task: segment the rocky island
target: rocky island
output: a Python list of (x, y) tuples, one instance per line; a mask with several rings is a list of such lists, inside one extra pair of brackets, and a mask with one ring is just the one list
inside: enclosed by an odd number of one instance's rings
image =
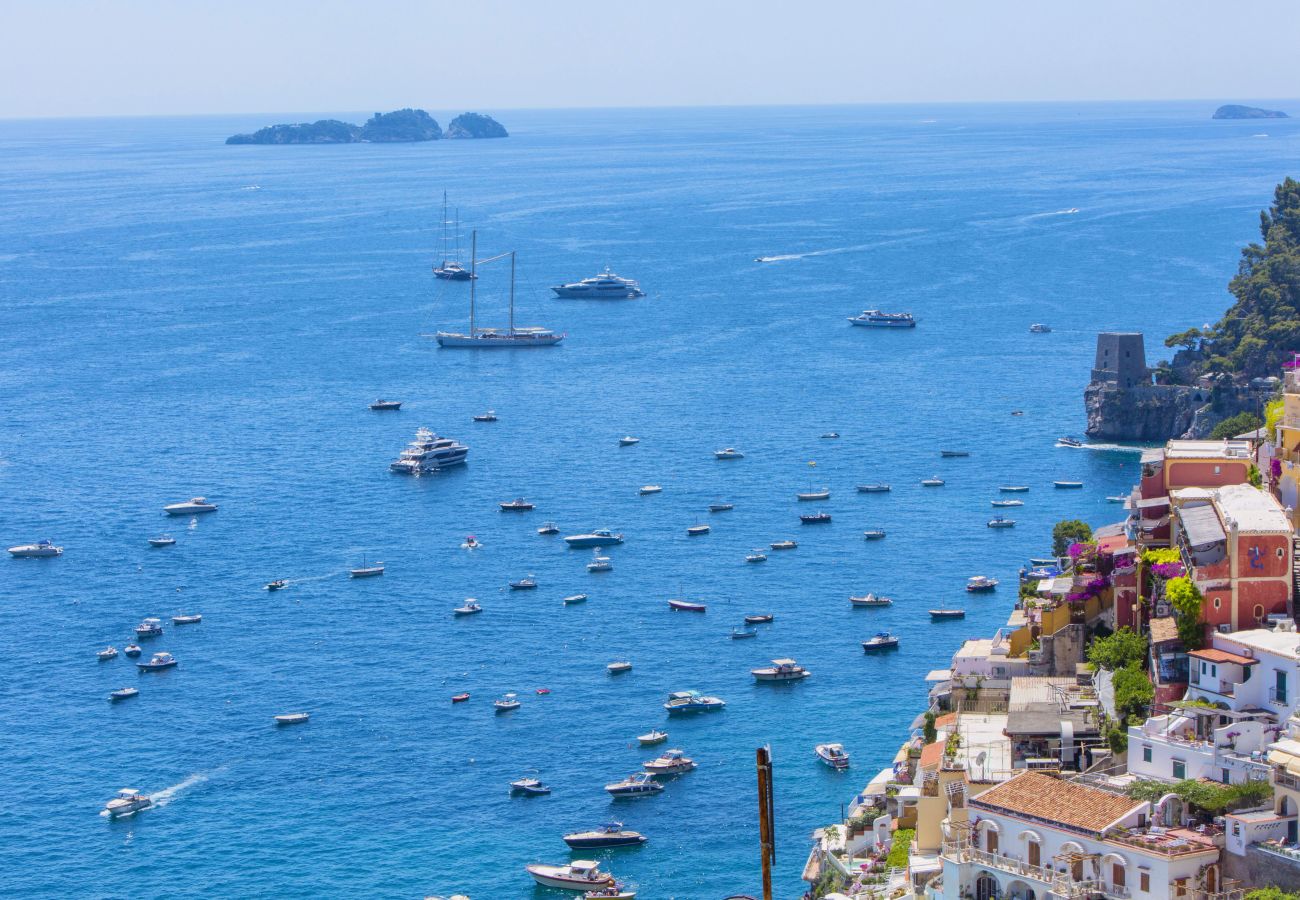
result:
[(1286, 118), (1290, 117), (1285, 112), (1241, 105), (1230, 104), (1219, 107), (1213, 114), (1212, 119), (1251, 119)]
[(362, 126), (335, 120), (320, 120), (314, 123), (280, 124), (262, 128), (252, 133), (232, 135), (225, 143), (231, 145), (254, 144), (331, 144), (364, 142), (381, 143), (436, 141), (444, 137), (462, 139), (508, 137), (506, 129), (489, 116), (476, 113), (465, 113), (452, 120), (445, 134), (434, 119), (423, 109), (407, 108), (386, 113), (376, 113)]

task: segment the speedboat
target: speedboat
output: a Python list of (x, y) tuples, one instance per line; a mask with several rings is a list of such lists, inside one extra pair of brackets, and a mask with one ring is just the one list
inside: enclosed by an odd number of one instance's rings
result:
[(818, 501), (830, 499), (831, 491), (827, 488), (814, 489), (804, 492), (797, 493), (796, 497), (798, 501)]
[(698, 536), (710, 533), (710, 525), (698, 524), (697, 525), (689, 526), (686, 530), (687, 536)]
[(668, 732), (656, 729), (648, 733), (638, 736), (637, 740), (641, 746), (649, 746), (658, 744), (666, 741), (668, 737)]
[(659, 793), (665, 789), (663, 785), (655, 780), (651, 774), (643, 771), (639, 771), (620, 781), (605, 785), (605, 791), (616, 797), (632, 797)]
[(886, 607), (892, 605), (894, 601), (890, 598), (876, 595), (872, 593), (868, 593), (867, 595), (858, 597), (850, 596), (849, 600), (853, 607)]
[(1083, 486), (1083, 482), (1079, 481), (1065, 480), (1059, 480), (1053, 482), (1055, 488), (1060, 489), (1081, 489)]
[(8, 548), (8, 552), (15, 558), (34, 558), (55, 557), (63, 554), (63, 547), (55, 546), (50, 540), (42, 540), (35, 543), (20, 545)]
[(644, 485), (639, 490), (640, 495), (648, 495), (661, 493), (663, 489), (661, 485)]
[(725, 701), (719, 698), (703, 695), (696, 691), (677, 691), (670, 693), (664, 707), (670, 714), (677, 713), (689, 713), (720, 710), (726, 706)]
[(708, 505), (708, 511), (712, 513), (734, 510), (734, 504), (730, 503), (714, 503)]
[(134, 658), (139, 657), (142, 653), (142, 648), (136, 644), (131, 643), (125, 646), (123, 650), (124, 655), (130, 658)]
[(543, 783), (540, 779), (533, 777), (523, 777), (510, 782), (511, 793), (529, 796), (542, 796), (551, 794), (551, 788)]
[(940, 449), (940, 456), (944, 458), (956, 458), (969, 457), (970, 455), (969, 451), (960, 450)]
[(1005, 493), (1021, 493), (1029, 491), (1029, 487), (1024, 485), (1004, 485), (999, 487), (999, 491)]
[(990, 591), (996, 588), (999, 582), (995, 579), (980, 575), (969, 577), (966, 586), (967, 592), (979, 592)]
[(614, 675), (625, 673), (632, 670), (632, 665), (631, 661), (622, 660), (609, 663), (606, 668), (609, 674)]
[(850, 756), (839, 743), (818, 744), (815, 749), (816, 756), (825, 764), (836, 770), (848, 769), (850, 762)]
[(640, 442), (639, 438), (631, 436), (625, 436), (619, 439), (619, 446), (629, 446), (634, 445)]
[(802, 524), (819, 524), (830, 523), (832, 520), (831, 514), (824, 512), (820, 512), (813, 514), (799, 515)]
[(1034, 323), (1030, 325), (1029, 330), (1032, 333), (1050, 333), (1052, 330), (1050, 326), (1042, 323)]
[(144, 619), (135, 629), (135, 634), (140, 638), (156, 637), (163, 634), (163, 628), (161, 619), (154, 617), (150, 617)]
[(105, 810), (109, 817), (114, 818), (129, 816), (152, 805), (152, 800), (146, 795), (133, 788), (125, 788), (118, 791), (115, 797), (106, 803)]
[(645, 297), (645, 292), (641, 290), (637, 281), (613, 273), (607, 267), (598, 275), (573, 282), (551, 287), (558, 298), (573, 299), (631, 299)]
[(400, 409), (402, 402), (398, 401), (381, 399), (377, 399), (369, 404), (369, 409), (377, 411), (394, 411)]
[(892, 490), (891, 485), (883, 483), (874, 483), (870, 484), (860, 484), (856, 486), (857, 491), (861, 493), (871, 493), (888, 492)]
[(202, 620), (202, 614), (183, 614), (181, 615), (175, 615), (171, 617), (172, 625), (199, 624)]
[(965, 616), (965, 610), (961, 609), (932, 609), (928, 611), (932, 620), (951, 619), (963, 619)]
[(739, 459), (744, 458), (744, 453), (734, 448), (729, 447), (714, 451), (714, 457), (720, 460)]
[(285, 726), (305, 723), (309, 721), (310, 714), (306, 712), (296, 712), (298, 713), (279, 714), (272, 717), (277, 726)]
[(564, 834), (563, 839), (568, 846), (575, 849), (619, 847), (643, 844), (648, 839), (637, 831), (624, 830), (622, 822), (610, 822), (595, 830)]
[(767, 555), (760, 549), (753, 549), (745, 558), (747, 563), (761, 563), (767, 561)]
[(888, 632), (883, 631), (877, 633), (874, 637), (862, 642), (864, 652), (868, 653), (885, 651), (898, 649), (899, 643), (899, 639)]
[(937, 476), (932, 476), (932, 477), (921, 480), (920, 485), (928, 487), (943, 486), (946, 482)]
[(265, 585), (265, 589), (268, 591), (277, 591), (287, 587), (287, 581), (282, 579), (278, 579), (270, 582)]
[(990, 528), (1011, 528), (1015, 526), (1016, 521), (1012, 519), (1008, 519), (1000, 515), (996, 515), (986, 524)]
[(498, 421), (498, 417), (493, 410), (489, 410), (484, 413), (473, 415), (472, 420), (476, 422), (485, 423), (489, 423)]
[(774, 622), (774, 614), (753, 614), (744, 616), (744, 622), (749, 625), (758, 624), (765, 624)]
[(481, 606), (474, 598), (467, 598), (465, 602), (462, 606), (454, 608), (452, 613), (457, 617), (471, 615), (479, 613), (483, 610)]
[(466, 702), (470, 699), (471, 696), (469, 692), (464, 692), (452, 696), (450, 701), (454, 704)]
[(670, 749), (661, 754), (658, 758), (643, 763), (642, 767), (644, 771), (654, 775), (672, 775), (679, 774), (693, 770), (696, 766), (695, 762), (686, 756), (681, 749)]
[(350, 569), (349, 573), (351, 578), (362, 578), (380, 576), (384, 574), (385, 568), (383, 562), (376, 562), (370, 565), (366, 565), (364, 561), (361, 567)]
[(564, 538), (567, 545), (572, 548), (607, 547), (622, 544), (624, 539), (622, 534), (616, 534), (606, 529), (597, 529), (590, 533), (570, 536)]
[(217, 505), (208, 502), (204, 497), (195, 497), (188, 501), (171, 504), (164, 507), (165, 513), (172, 516), (185, 515), (192, 515), (217, 511)]
[(530, 511), (534, 509), (535, 505), (523, 498), (516, 498), (514, 500), (500, 503), (499, 506), (502, 511)]
[(509, 582), (509, 586), (510, 590), (532, 590), (537, 588), (538, 583), (531, 574), (524, 578)]
[(163, 547), (175, 545), (177, 540), (169, 535), (160, 535), (160, 536), (148, 539), (148, 543), (154, 547)]
[(596, 554), (591, 562), (586, 565), (587, 571), (595, 573), (612, 571), (612, 562), (610, 557), (598, 555), (599, 551), (597, 548)]
[(125, 687), (120, 689), (110, 692), (109, 697), (110, 702), (115, 702), (133, 697), (139, 695), (139, 689), (132, 687)]
[(771, 666), (752, 669), (750, 674), (759, 682), (790, 682), (804, 679), (809, 676), (810, 672), (798, 664), (793, 658), (772, 659)]
[(159, 671), (171, 668), (177, 666), (178, 662), (174, 656), (168, 652), (160, 652), (153, 654), (148, 662), (137, 662), (136, 664), (139, 669), (143, 671)]
[(538, 535), (553, 535), (559, 533), (559, 528), (557, 524), (552, 522), (545, 522), (537, 530)]
[(769, 545), (772, 550), (789, 550), (798, 548), (797, 542), (791, 540), (775, 541)]
[(886, 537), (886, 531), (879, 529), (870, 529), (863, 532), (864, 540), (879, 540)]
[(108, 661), (117, 657), (119, 652), (114, 646), (109, 646), (97, 652), (97, 657), (99, 661)]
[(877, 310), (866, 310), (857, 316), (847, 319), (856, 326), (883, 328), (910, 328), (915, 327), (916, 321), (912, 314), (907, 312), (897, 313), (888, 313)]
[(1062, 436), (1057, 439), (1056, 445), (1075, 448), (1080, 448), (1084, 446), (1084, 442), (1080, 439), (1072, 436)]
[(580, 594), (570, 595), (563, 598), (564, 605), (569, 605), (582, 603), (587, 601), (588, 595), (584, 593), (578, 593)]
[(514, 692), (504, 694), (504, 695), (493, 702), (496, 713), (502, 713), (517, 710), (522, 705)]
[(1010, 499), (1006, 500), (995, 500), (991, 501), (991, 505), (996, 508), (1005, 508), (1020, 507), (1024, 505), (1024, 501), (1015, 499)]
[(669, 599), (668, 604), (671, 609), (679, 611), (700, 612), (706, 612), (706, 604), (677, 599)]
[(731, 639), (745, 639), (756, 638), (758, 634), (757, 629), (751, 628), (733, 628), (731, 634)]
[(597, 862), (582, 860), (575, 860), (566, 865), (550, 865), (535, 863), (525, 866), (526, 870), (538, 884), (544, 887), (586, 891), (596, 887), (612, 884), (614, 880), (612, 876), (599, 870)]

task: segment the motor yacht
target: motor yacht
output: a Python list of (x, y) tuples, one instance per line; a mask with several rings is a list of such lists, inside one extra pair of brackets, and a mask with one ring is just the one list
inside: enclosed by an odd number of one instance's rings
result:
[(886, 537), (886, 531), (879, 529), (871, 529), (863, 531), (863, 535), (864, 539), (869, 541), (882, 539)]
[(376, 411), (395, 411), (400, 409), (403, 401), (398, 401), (382, 399), (377, 399), (369, 404), (370, 409)]
[(1000, 515), (996, 515), (986, 524), (990, 528), (1001, 529), (1014, 527), (1016, 524), (1016, 520), (1007, 518)]
[(862, 607), (866, 608), (891, 606), (894, 601), (890, 598), (882, 596), (878, 596), (873, 593), (868, 593), (867, 595), (861, 596), (850, 596), (849, 599), (852, 607)]
[(209, 503), (204, 497), (195, 497), (187, 501), (170, 504), (164, 507), (165, 513), (170, 516), (191, 515), (214, 512), (218, 508), (215, 504)]
[(686, 531), (688, 536), (701, 536), (709, 533), (711, 529), (710, 525), (702, 524), (698, 524), (687, 527)]
[(921, 480), (920, 485), (928, 487), (944, 486), (945, 481), (937, 476), (932, 476), (932, 477)]
[(534, 577), (530, 574), (524, 578), (509, 582), (508, 585), (511, 591), (528, 590), (533, 590), (538, 587), (538, 583)]
[(898, 649), (899, 645), (899, 639), (888, 632), (882, 631), (871, 638), (862, 642), (864, 652), (868, 653), (885, 651)]
[(167, 652), (159, 652), (153, 654), (151, 658), (145, 662), (137, 662), (136, 664), (139, 669), (143, 671), (160, 671), (178, 666), (178, 662), (172, 654)]
[(131, 815), (152, 806), (152, 799), (134, 788), (125, 788), (119, 790), (114, 798), (108, 801), (105, 806), (105, 811), (110, 818), (117, 818)]
[(453, 609), (454, 616), (458, 617), (476, 614), (481, 612), (482, 608), (478, 601), (473, 598), (467, 598), (463, 605)]
[(761, 563), (767, 561), (767, 554), (761, 549), (755, 548), (745, 557), (747, 563)]
[(545, 522), (537, 530), (538, 535), (554, 535), (559, 533), (559, 528), (557, 524), (552, 522)]
[(1070, 436), (1062, 436), (1057, 439), (1056, 444), (1060, 446), (1075, 448), (1080, 448), (1085, 445), (1084, 441), (1076, 437)]
[(657, 776), (675, 775), (687, 772), (696, 768), (696, 763), (685, 755), (683, 750), (678, 749), (665, 750), (657, 759), (644, 762), (642, 766), (644, 771)]
[(527, 865), (525, 869), (538, 884), (544, 887), (586, 891), (596, 887), (612, 884), (614, 880), (612, 876), (600, 870), (596, 862), (583, 860), (575, 860), (566, 865), (550, 865), (535, 863)]
[(171, 617), (172, 625), (200, 624), (202, 620), (202, 614), (184, 614), (180, 615), (175, 615)]
[(269, 582), (265, 585), (265, 590), (272, 592), (284, 589), (288, 583), (282, 579), (277, 579)]
[(310, 714), (306, 712), (295, 712), (297, 713), (278, 714), (273, 717), (274, 723), (278, 726), (285, 726), (305, 723), (309, 721)]
[(572, 548), (608, 547), (622, 544), (624, 539), (622, 534), (616, 534), (606, 529), (598, 529), (590, 533), (570, 536), (564, 538), (567, 545)]
[(707, 611), (707, 604), (678, 599), (671, 599), (667, 601), (670, 609), (678, 611), (698, 612), (702, 613)]
[(816, 756), (825, 764), (836, 770), (848, 769), (850, 762), (850, 756), (839, 743), (818, 744), (815, 749)]
[(493, 702), (496, 713), (502, 713), (517, 710), (522, 705), (515, 693), (511, 692), (504, 695)]
[(1032, 333), (1050, 333), (1052, 330), (1050, 326), (1042, 323), (1034, 323), (1030, 325), (1029, 330)]
[(169, 535), (162, 535), (148, 539), (148, 543), (154, 547), (164, 547), (171, 546), (176, 544), (176, 539)]
[(774, 620), (774, 614), (752, 614), (744, 616), (743, 620), (747, 625), (764, 624), (772, 623)]
[(873, 483), (869, 484), (860, 484), (856, 486), (857, 491), (861, 493), (876, 493), (889, 492), (892, 490), (891, 485), (883, 483)]
[(730, 447), (714, 451), (715, 458), (722, 460), (744, 459), (744, 454), (739, 450)]
[(769, 546), (773, 551), (797, 549), (798, 543), (792, 540), (774, 541)]
[(721, 710), (726, 706), (725, 701), (716, 697), (702, 695), (696, 691), (676, 691), (669, 694), (664, 707), (670, 714), (681, 713), (690, 713)]
[(855, 326), (882, 328), (910, 328), (915, 327), (916, 321), (912, 314), (907, 312), (895, 313), (889, 313), (878, 310), (867, 310), (856, 316), (847, 319)]
[(615, 797), (633, 797), (659, 793), (663, 791), (664, 786), (655, 780), (651, 774), (643, 771), (639, 771), (620, 781), (605, 785), (605, 790)]
[(966, 586), (967, 592), (981, 592), (990, 591), (996, 588), (999, 582), (995, 579), (980, 575), (969, 577)]
[(668, 737), (668, 732), (656, 729), (648, 733), (638, 736), (638, 741), (641, 746), (650, 746), (665, 742)]
[(43, 558), (60, 556), (63, 552), (64, 547), (56, 546), (49, 540), (42, 540), (37, 542), (8, 548), (8, 552), (15, 558)]
[(109, 646), (97, 652), (97, 659), (102, 662), (111, 660), (117, 657), (119, 653), (116, 647)]
[(160, 618), (150, 617), (144, 619), (135, 629), (136, 638), (145, 638), (161, 636), (163, 633), (163, 626)]
[(109, 697), (110, 702), (116, 702), (139, 695), (139, 689), (132, 687), (125, 687), (120, 689), (110, 692)]
[(637, 281), (613, 274), (607, 266), (602, 273), (582, 280), (551, 287), (558, 298), (571, 299), (632, 299), (646, 296)]
[(798, 681), (810, 676), (810, 672), (798, 664), (793, 658), (772, 659), (770, 666), (752, 669), (751, 674), (757, 682), (765, 682), (780, 683)]
[(632, 670), (632, 665), (631, 661), (622, 660), (609, 663), (606, 668), (609, 674), (614, 675), (625, 673)]
[(831, 514), (824, 512), (819, 512), (814, 514), (800, 515), (801, 524), (824, 524), (832, 522)]
[(568, 846), (573, 849), (603, 848), (639, 845), (646, 842), (647, 838), (638, 832), (630, 830), (625, 830), (622, 822), (609, 822), (598, 829), (582, 832), (567, 833), (562, 838)]
[(529, 796), (542, 796), (551, 794), (551, 788), (535, 777), (522, 777), (510, 782), (511, 793)]
[(513, 500), (499, 503), (500, 511), (530, 511), (534, 509), (535, 505), (523, 498), (517, 498)]
[(435, 472), (466, 463), (469, 447), (451, 438), (441, 437), (427, 428), (421, 428), (416, 431), (416, 436), (389, 466), (390, 470), (398, 474), (417, 475)]

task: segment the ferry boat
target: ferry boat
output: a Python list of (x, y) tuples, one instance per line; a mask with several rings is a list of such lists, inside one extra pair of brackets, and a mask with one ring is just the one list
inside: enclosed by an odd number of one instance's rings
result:
[(214, 512), (218, 508), (215, 504), (209, 503), (204, 497), (196, 497), (187, 501), (171, 504), (164, 507), (165, 514), (173, 516), (184, 515), (193, 515)]
[(878, 596), (873, 593), (869, 593), (866, 595), (858, 597), (850, 596), (850, 600), (851, 606), (867, 608), (891, 606), (894, 601), (890, 598), (882, 596)]
[(912, 314), (907, 312), (895, 313), (889, 313), (878, 310), (866, 310), (857, 316), (847, 318), (851, 324), (858, 326), (882, 328), (910, 328), (915, 327), (916, 321)]
[(1016, 524), (1016, 520), (1006, 518), (1000, 515), (996, 515), (987, 523), (987, 527), (998, 529), (1013, 528)]
[(572, 548), (584, 548), (613, 546), (622, 544), (624, 539), (622, 534), (616, 534), (607, 529), (597, 529), (590, 533), (570, 536), (563, 538), (567, 545)]
[(530, 511), (534, 509), (535, 505), (523, 498), (516, 498), (516, 499), (499, 503), (500, 511)]
[(702, 695), (696, 691), (676, 691), (670, 693), (664, 707), (670, 714), (679, 713), (690, 713), (721, 710), (726, 706), (725, 701), (716, 697)]
[(469, 451), (469, 447), (451, 438), (441, 437), (428, 428), (421, 428), (416, 431), (415, 439), (400, 453), (399, 458), (390, 464), (390, 470), (399, 474), (414, 475), (437, 471), (465, 463)]
[(836, 770), (848, 769), (850, 762), (850, 756), (839, 743), (818, 744), (815, 749), (815, 754), (823, 763)]
[(131, 788), (125, 788), (119, 790), (114, 798), (108, 801), (105, 806), (105, 810), (110, 818), (117, 818), (131, 815), (152, 806), (151, 798), (135, 789)]
[(558, 298), (571, 299), (632, 299), (646, 296), (637, 281), (612, 273), (608, 266), (602, 273), (582, 280), (551, 287)]
[(558, 345), (566, 336), (546, 328), (535, 326), (516, 326), (514, 321), (515, 269), (515, 251), (510, 251), (481, 261), (486, 263), (509, 257), (511, 261), (511, 271), (509, 301), (509, 323), (506, 329), (480, 327), (475, 324), (477, 263), (476, 254), (476, 232), (473, 232), (471, 248), (471, 277), (469, 329), (467, 333), (437, 331), (434, 337), (441, 348), (522, 348)]
[(600, 828), (588, 831), (564, 834), (563, 839), (570, 848), (579, 849), (617, 847), (644, 844), (648, 839), (638, 832), (624, 829), (623, 822), (608, 822)]
[(899, 639), (888, 632), (883, 631), (877, 633), (874, 637), (862, 642), (863, 649), (865, 653), (869, 653), (886, 651), (899, 649)]
[(459, 260), (460, 255), (458, 210), (456, 211), (455, 228), (455, 255), (449, 259), (447, 252), (448, 238), (447, 199), (444, 191), (444, 199), (442, 219), (443, 233), (443, 260), (441, 264), (434, 267), (433, 272), (436, 278), (454, 281), (467, 281), (475, 279), (476, 275), (464, 267)]
[(669, 607), (674, 610), (680, 611), (699, 612), (704, 613), (707, 609), (706, 604), (677, 599), (670, 599), (668, 602)]
[(163, 626), (160, 618), (150, 617), (144, 619), (135, 629), (136, 638), (145, 638), (161, 636), (163, 633)]
[(723, 460), (742, 459), (744, 456), (743, 452), (731, 447), (713, 451), (716, 459)]
[(633, 797), (659, 793), (664, 790), (664, 786), (655, 780), (651, 774), (644, 771), (640, 771), (622, 780), (605, 785), (605, 790), (615, 797)]
[(664, 752), (654, 760), (647, 761), (642, 764), (643, 770), (652, 775), (663, 776), (681, 774), (697, 768), (695, 762), (686, 756), (681, 749), (671, 749)]
[(799, 515), (802, 524), (824, 524), (832, 522), (831, 514), (824, 512), (820, 512), (813, 514)]
[(749, 625), (773, 623), (774, 619), (774, 614), (753, 614), (744, 616), (744, 622)]
[(771, 682), (776, 683), (797, 681), (808, 677), (811, 673), (791, 658), (772, 659), (770, 666), (752, 669), (751, 674), (757, 682)]
[(770, 543), (770, 549), (775, 551), (796, 549), (798, 545), (796, 541), (790, 540), (783, 540)]
[(35, 543), (20, 545), (8, 548), (8, 552), (15, 558), (36, 558), (55, 557), (63, 554), (63, 547), (56, 546), (49, 540), (42, 540)]
[(403, 401), (398, 401), (382, 399), (377, 399), (369, 404), (369, 409), (376, 411), (395, 411), (400, 409)]
[(953, 619), (964, 619), (965, 615), (965, 610), (961, 609), (932, 609), (928, 611), (932, 620)]
[(167, 652), (159, 652), (154, 654), (149, 661), (136, 663), (137, 667), (143, 671), (159, 671), (171, 668), (177, 666), (178, 662), (172, 654)]
[(566, 865), (549, 865), (537, 863), (526, 865), (525, 870), (542, 887), (587, 891), (595, 887), (614, 884), (614, 877), (601, 871), (595, 861), (575, 860)]
[(996, 588), (999, 582), (995, 579), (980, 575), (969, 577), (966, 586), (967, 592), (983, 592), (990, 591)]
[(1050, 326), (1042, 323), (1034, 323), (1030, 325), (1029, 330), (1032, 333), (1050, 333), (1052, 330)]
[(871, 493), (888, 492), (892, 490), (891, 485), (882, 483), (875, 483), (871, 484), (861, 484), (856, 487), (857, 491), (861, 493)]

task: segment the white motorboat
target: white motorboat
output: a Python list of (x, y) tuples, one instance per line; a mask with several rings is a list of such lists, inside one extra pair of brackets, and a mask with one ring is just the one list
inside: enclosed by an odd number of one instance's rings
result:
[(771, 682), (776, 683), (797, 681), (808, 677), (811, 673), (797, 663), (793, 658), (773, 659), (770, 666), (752, 669), (751, 673), (757, 682)]
[(614, 675), (621, 674), (632, 670), (632, 665), (631, 661), (622, 660), (609, 663), (606, 668), (610, 675)]
[(159, 671), (175, 667), (179, 664), (175, 657), (169, 652), (159, 652), (154, 654), (147, 662), (137, 662), (136, 665), (142, 671)]
[(37, 542), (8, 548), (8, 552), (15, 558), (43, 558), (60, 556), (63, 552), (63, 547), (56, 546), (49, 540), (42, 540)]
[(402, 401), (389, 400), (383, 399), (377, 399), (369, 404), (369, 409), (376, 411), (395, 411), (401, 409)]
[(299, 712), (295, 713), (281, 714), (273, 716), (276, 726), (285, 726), (305, 723), (309, 721), (310, 714), (306, 712)]
[(892, 605), (894, 601), (890, 598), (876, 595), (873, 593), (868, 593), (867, 595), (854, 597), (853, 595), (849, 598), (851, 605), (855, 607), (886, 607)]
[(832, 494), (828, 488), (817, 488), (804, 492), (796, 493), (797, 500), (803, 502), (828, 500)]
[(655, 780), (651, 774), (644, 771), (640, 771), (620, 781), (605, 785), (605, 790), (615, 797), (633, 797), (659, 793), (664, 789), (663, 785)]
[(213, 512), (218, 508), (215, 504), (209, 503), (204, 497), (195, 497), (187, 501), (171, 504), (164, 507), (165, 514), (173, 516), (192, 515)]
[(623, 544), (624, 539), (622, 534), (616, 534), (607, 529), (597, 529), (590, 533), (568, 536), (563, 539), (569, 547), (577, 549), (582, 548), (605, 547)]
[(638, 832), (624, 829), (622, 822), (612, 821), (595, 830), (568, 833), (562, 836), (567, 845), (573, 849), (622, 847), (644, 844), (648, 839)]
[(348, 570), (351, 578), (364, 578), (380, 576), (384, 574), (385, 567), (383, 562), (376, 562), (372, 564), (367, 564), (363, 558), (362, 566)]
[(714, 451), (715, 458), (722, 460), (727, 460), (740, 459), (744, 458), (744, 453), (735, 448), (729, 447)]
[(1052, 330), (1050, 326), (1042, 323), (1034, 323), (1030, 325), (1029, 330), (1032, 333), (1051, 333)]
[(850, 756), (839, 743), (818, 744), (815, 749), (816, 756), (825, 764), (836, 770), (848, 769), (850, 762)]
[(594, 888), (615, 883), (613, 876), (600, 870), (596, 862), (584, 860), (575, 860), (566, 865), (529, 864), (525, 868), (529, 875), (541, 886), (560, 889), (588, 891)]
[(129, 658), (134, 658), (139, 657), (142, 653), (142, 648), (137, 645), (132, 643), (133, 644), (127, 644), (123, 649), (123, 654)]
[(489, 409), (485, 412), (480, 414), (474, 414), (472, 417), (472, 421), (479, 423), (491, 423), (496, 422), (499, 420), (494, 410)]
[(836, 431), (831, 431), (820, 434), (820, 438), (825, 439), (837, 439), (840, 437), (840, 433)]
[(511, 793), (529, 796), (542, 796), (551, 794), (551, 788), (535, 777), (525, 776), (510, 782)]
[(648, 495), (661, 493), (663, 489), (661, 485), (644, 485), (639, 490), (640, 495)]
[(999, 582), (995, 579), (980, 575), (969, 577), (965, 589), (969, 592), (979, 592), (990, 591), (996, 588)]
[(668, 738), (668, 732), (656, 729), (648, 733), (639, 735), (637, 739), (641, 746), (650, 746), (665, 742)]
[(453, 613), (455, 617), (466, 616), (476, 614), (482, 612), (482, 607), (475, 598), (467, 598), (465, 602), (462, 606), (454, 608)]
[(636, 900), (636, 891), (625, 887), (620, 883), (616, 883), (604, 887), (588, 891), (583, 894), (583, 900)]
[(898, 649), (899, 645), (899, 639), (888, 632), (883, 631), (878, 633), (873, 637), (861, 643), (865, 653), (870, 653)]
[(775, 541), (770, 544), (770, 549), (778, 551), (796, 549), (798, 545), (794, 540), (784, 540), (782, 541)]
[(708, 509), (709, 513), (717, 513), (734, 509), (734, 504), (727, 502), (720, 502), (709, 504)]
[(611, 557), (599, 555), (599, 548), (596, 549), (592, 561), (586, 565), (587, 571), (595, 573), (612, 571), (613, 567)]
[(920, 482), (922, 486), (931, 487), (942, 486), (946, 483), (944, 480), (936, 476), (932, 476), (932, 477), (924, 479)]
[(152, 799), (134, 788), (125, 788), (119, 790), (114, 798), (108, 801), (105, 806), (105, 811), (109, 817), (114, 818), (128, 816), (152, 806)]
[(640, 442), (639, 438), (631, 436), (625, 436), (619, 439), (619, 446), (629, 446), (634, 445)]
[(97, 652), (97, 659), (102, 662), (111, 660), (117, 657), (119, 652), (116, 647), (109, 646)]
[(553, 535), (559, 533), (559, 528), (557, 524), (552, 522), (544, 522), (537, 530), (538, 535)]
[(886, 532), (881, 529), (870, 529), (863, 532), (864, 540), (879, 540), (886, 537)]
[(965, 610), (961, 609), (947, 608), (940, 608), (938, 609), (930, 609), (929, 614), (932, 620), (964, 619), (965, 615)]
[(995, 500), (991, 501), (991, 505), (996, 508), (1007, 508), (1020, 507), (1024, 505), (1024, 501), (1016, 499), (1006, 499), (1002, 500)]
[(515, 511), (520, 512), (533, 510), (536, 506), (524, 498), (516, 498), (516, 499), (499, 503), (501, 511), (506, 512)]
[(860, 484), (856, 486), (857, 491), (861, 493), (878, 493), (889, 492), (892, 490), (891, 485), (883, 483), (873, 483), (869, 484)]
[(657, 759), (644, 762), (642, 766), (644, 771), (657, 776), (675, 775), (687, 772), (696, 768), (696, 763), (685, 755), (683, 750), (678, 749), (665, 750)]
[(768, 557), (761, 549), (753, 549), (745, 558), (747, 563), (761, 563), (766, 561)]
[(502, 713), (516, 710), (522, 706), (516, 694), (512, 692), (504, 695), (493, 702), (496, 713)]
[(202, 622), (202, 614), (183, 614), (181, 615), (175, 615), (171, 617), (173, 625), (197, 624)]
[(670, 714), (681, 713), (690, 713), (721, 710), (726, 706), (725, 701), (716, 697), (702, 695), (697, 691), (676, 691), (670, 693), (664, 707)]
[(687, 527), (686, 532), (688, 536), (701, 536), (709, 533), (711, 529), (709, 525), (702, 524), (698, 524)]
[(988, 528), (1002, 529), (1015, 527), (1016, 520), (1007, 518), (998, 514), (992, 518), (987, 524)]
[(125, 687), (120, 689), (110, 692), (109, 697), (110, 702), (115, 702), (133, 697), (139, 695), (139, 689), (132, 687)]
[(288, 586), (288, 582), (283, 579), (277, 579), (267, 583), (263, 588), (269, 592), (273, 592), (281, 590)]
[(136, 638), (144, 638), (161, 636), (163, 633), (163, 626), (160, 618), (150, 617), (144, 619), (135, 629)]
[(1021, 493), (1029, 491), (1029, 487), (1024, 485), (1004, 485), (999, 487), (999, 491), (1005, 493)]
[(637, 281), (612, 273), (608, 266), (600, 274), (578, 281), (555, 286), (551, 288), (558, 298), (571, 299), (633, 299), (646, 296)]
[(169, 535), (164, 535), (159, 536), (148, 539), (148, 543), (154, 547), (164, 547), (171, 546), (176, 544), (176, 539)]
[(588, 595), (584, 593), (578, 593), (580, 594), (570, 595), (563, 598), (564, 605), (571, 605), (583, 603), (588, 600)]
[(538, 583), (533, 575), (529, 574), (526, 577), (508, 582), (509, 589), (513, 591), (530, 590), (534, 590), (538, 587)]

